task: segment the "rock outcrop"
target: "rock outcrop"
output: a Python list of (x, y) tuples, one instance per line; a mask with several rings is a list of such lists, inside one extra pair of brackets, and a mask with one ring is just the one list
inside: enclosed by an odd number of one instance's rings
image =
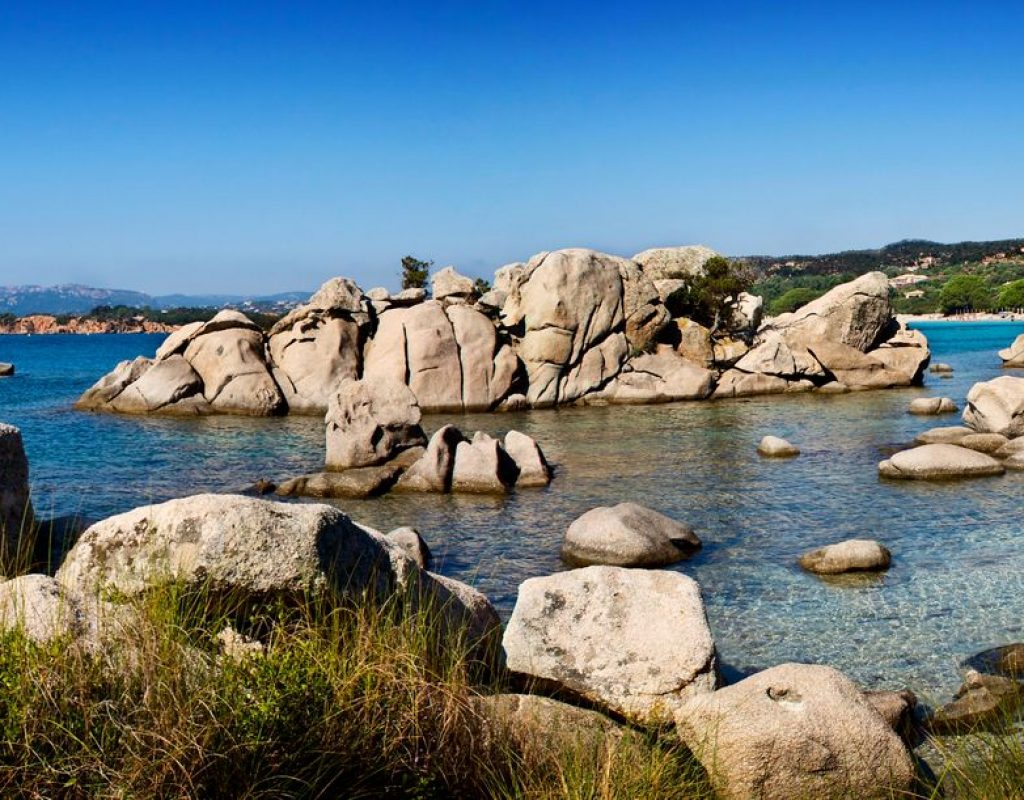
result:
[(595, 566), (527, 580), (522, 584), (503, 639), (507, 668), (523, 677), (588, 701), (643, 726), (668, 723), (687, 697), (712, 691), (716, 685), (716, 654), (698, 584), (680, 573)]
[(606, 565), (625, 567), (650, 567), (663, 566), (685, 559), (701, 547), (701, 542), (691, 527), (636, 503), (626, 502), (610, 507), (602, 506), (591, 509), (569, 524), (562, 547), (562, 559), (573, 566)]
[(888, 798), (910, 793), (915, 780), (915, 766), (905, 744), (848, 678), (830, 667), (786, 663), (751, 676), (731, 686), (690, 698), (677, 712), (677, 728), (683, 740), (703, 764), (719, 797), (732, 799), (789, 800), (793, 798)]
[(931, 357), (923, 334), (899, 327), (894, 317), (884, 276), (874, 272), (837, 287), (801, 309), (762, 323), (762, 299), (742, 292), (733, 300), (731, 314), (715, 332), (685, 318), (674, 319), (665, 301), (674, 291), (701, 276), (714, 252), (702, 247), (657, 248), (627, 259), (582, 248), (539, 253), (525, 263), (508, 264), (496, 271), (493, 289), (479, 297), (476, 282), (448, 267), (433, 275), (433, 300), (420, 288), (393, 294), (379, 287), (365, 294), (351, 280), (335, 277), (265, 334), (239, 311), (221, 311), (212, 321), (189, 324), (171, 334), (153, 358), (122, 363), (83, 395), (77, 407), (126, 413), (195, 414), (324, 413), (341, 384), (348, 380), (397, 381), (409, 387), (423, 412), (447, 413), (536, 408), (569, 404), (640, 404), (811, 391), (838, 392), (919, 384)]

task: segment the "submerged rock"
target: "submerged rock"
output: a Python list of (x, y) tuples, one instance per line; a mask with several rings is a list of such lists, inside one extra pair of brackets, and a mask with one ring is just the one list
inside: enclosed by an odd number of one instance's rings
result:
[(876, 540), (860, 539), (851, 539), (814, 550), (800, 556), (799, 563), (803, 569), (817, 574), (832, 575), (858, 571), (881, 571), (889, 568), (891, 561), (891, 552)]
[(715, 648), (698, 585), (692, 579), (675, 572), (626, 569), (617, 567), (595, 566), (527, 580), (520, 585), (517, 601), (505, 632), (503, 644), (508, 668), (522, 677), (584, 699), (642, 725), (659, 725), (669, 721), (687, 696), (714, 691), (717, 682)]
[(688, 557), (701, 547), (700, 540), (689, 526), (636, 503), (626, 502), (610, 507), (597, 507), (585, 513), (571, 523), (566, 533), (562, 548), (562, 559), (575, 566), (601, 564), (625, 567), (655, 567), (674, 563)]
[(715, 692), (692, 697), (676, 712), (677, 728), (682, 739), (703, 765), (720, 797), (737, 799), (786, 800), (793, 798), (884, 798), (909, 793), (916, 777), (912, 757), (903, 742), (848, 678), (828, 666), (784, 664), (754, 675)]
[(758, 445), (757, 450), (760, 455), (771, 458), (781, 458), (794, 457), (800, 455), (800, 450), (786, 440), (782, 438), (770, 435), (765, 435)]
[(974, 433), (973, 429), (962, 426), (946, 426), (933, 428), (923, 432), (915, 437), (915, 444), (955, 444), (968, 435)]
[(951, 377), (954, 372), (954, 368), (949, 364), (941, 362), (933, 363), (929, 368), (929, 372), (939, 375), (942, 377)]
[(880, 475), (887, 478), (939, 480), (981, 477), (1003, 474), (1005, 470), (1002, 464), (985, 454), (952, 444), (927, 444), (894, 454), (890, 459), (880, 462), (879, 467)]

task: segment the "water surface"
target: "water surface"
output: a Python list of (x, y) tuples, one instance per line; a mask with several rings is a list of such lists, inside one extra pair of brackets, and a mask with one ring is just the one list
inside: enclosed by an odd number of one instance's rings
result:
[[(920, 323), (932, 344), (933, 358), (955, 366), (952, 380), (928, 376), (926, 388), (834, 396), (794, 396), (657, 406), (550, 410), (517, 414), (427, 417), (430, 430), (445, 422), (500, 434), (512, 426), (537, 438), (559, 471), (551, 487), (494, 498), (455, 496), (398, 496), (338, 503), (357, 519), (383, 529), (413, 524), (427, 537), (443, 573), (472, 582), (508, 613), (521, 580), (562, 569), (557, 552), (569, 521), (593, 506), (632, 499), (692, 524), (705, 544), (700, 554), (674, 568), (700, 581), (721, 657), (739, 669), (756, 669), (791, 660), (832, 664), (870, 687), (910, 688), (941, 701), (959, 685), (957, 663), (980, 649), (1024, 638), (1024, 562), (1020, 511), (1024, 474), (951, 484), (884, 482), (877, 478), (877, 462), (931, 424), (956, 424), (957, 418), (923, 419), (905, 413), (912, 397), (942, 393), (962, 403), (972, 383), (1002, 374), (996, 352), (1024, 330), (1024, 323)], [(300, 417), (266, 420), (226, 417), (187, 420), (125, 417), (72, 411), (72, 400), (118, 360), (155, 352), (161, 335), (105, 335), (0, 337), (0, 361), (15, 361), (19, 374), (0, 381), (0, 420), (21, 426), (31, 461), (34, 501), (44, 512), (100, 518), (142, 504), (200, 491), (235, 491), (262, 477), (279, 478), (317, 469), (324, 458), (322, 421)], [(824, 580), (801, 572), (794, 560), (807, 549), (854, 536), (880, 538), (894, 553), (893, 567), (881, 577)], [(786, 461), (763, 460), (754, 453), (757, 441), (767, 433), (784, 436), (803, 448), (800, 458)]]

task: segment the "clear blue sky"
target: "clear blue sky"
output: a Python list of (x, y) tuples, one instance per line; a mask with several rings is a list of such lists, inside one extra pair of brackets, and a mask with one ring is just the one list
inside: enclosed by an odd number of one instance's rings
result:
[(0, 284), (78, 282), (156, 292), (267, 291), (313, 288), (329, 275), (349, 274), (365, 287), (395, 284), (399, 258), (407, 252), (478, 275), (543, 249), (586, 245), (627, 255), (649, 246), (703, 242), (729, 254), (816, 252), (877, 245), (908, 236), (947, 241), (1024, 236), (1024, 3), (563, 2), (224, 2), (9, 2), (0, 4)]

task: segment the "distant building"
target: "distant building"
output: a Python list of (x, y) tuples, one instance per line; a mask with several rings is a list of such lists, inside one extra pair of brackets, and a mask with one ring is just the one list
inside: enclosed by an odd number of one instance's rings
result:
[(912, 290), (904, 293), (904, 297), (907, 299), (914, 299), (923, 297), (925, 293), (924, 290)]
[(897, 288), (914, 285), (929, 280), (928, 276), (906, 273), (889, 279), (889, 285), (893, 288)]

